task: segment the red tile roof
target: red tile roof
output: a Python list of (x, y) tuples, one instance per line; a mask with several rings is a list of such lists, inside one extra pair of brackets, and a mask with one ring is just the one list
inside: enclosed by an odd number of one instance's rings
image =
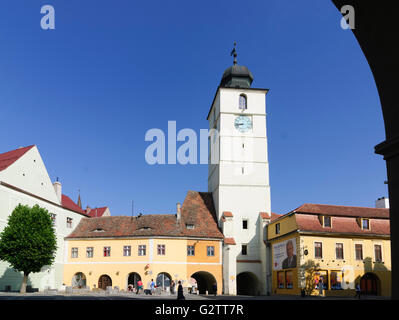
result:
[(366, 230), (362, 229), (356, 219), (356, 217), (352, 217), (336, 216), (332, 217), (331, 228), (326, 228), (322, 226), (319, 219), (317, 215), (305, 214), (295, 214), (297, 224), (299, 231), (316, 232), (336, 233), (353, 234), (360, 234), (365, 235), (369, 234), (378, 235), (390, 235), (390, 223), (389, 219), (378, 219), (376, 218), (370, 219), (370, 229)]
[(270, 217), (269, 213), (265, 212), (261, 212), (259, 213), (262, 219), (270, 219)]
[(271, 222), (272, 222), (277, 219), (281, 217), (282, 215), (281, 214), (277, 214), (272, 212), (271, 215)]
[(85, 213), (92, 217), (99, 217), (103, 216), (103, 215), (108, 207), (103, 207), (99, 208), (94, 208), (89, 210), (89, 212), (86, 208)]
[(25, 154), (28, 151), (36, 145), (32, 145), (30, 146), (24, 147), (14, 150), (10, 151), (0, 154), (0, 171), (4, 170)]
[[(126, 237), (147, 236), (193, 237), (216, 238), (223, 239), (223, 235), (219, 229), (216, 220), (215, 210), (213, 205), (212, 194), (208, 193), (189, 191), (181, 208), (181, 218), (178, 222), (176, 214), (163, 214), (143, 215), (139, 217), (121, 216), (110, 216), (102, 217), (82, 218), (75, 230), (66, 238)], [(185, 224), (194, 224), (194, 229), (188, 229)]]
[(79, 207), (72, 199), (67, 196), (63, 194), (62, 193), (62, 198), (61, 205), (65, 208), (88, 216), (86, 212)]
[(233, 216), (232, 212), (228, 211), (224, 211), (223, 214), (224, 217), (233, 217)]
[(231, 245), (236, 245), (235, 239), (233, 238), (224, 238), (224, 244)]
[(334, 205), (312, 204), (306, 203), (294, 210), (292, 212), (315, 214), (329, 215), (336, 216), (347, 216), (369, 218), (384, 218), (389, 219), (389, 209), (378, 208), (360, 207)]

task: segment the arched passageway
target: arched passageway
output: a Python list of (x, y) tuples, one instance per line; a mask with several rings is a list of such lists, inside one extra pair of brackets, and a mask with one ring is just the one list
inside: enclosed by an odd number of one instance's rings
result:
[(192, 276), (190, 277), (195, 279), (197, 283), (197, 289), (199, 292), (199, 294), (206, 294), (206, 290), (210, 294), (214, 294), (216, 293), (213, 287), (215, 283), (217, 286), (217, 282), (215, 278), (211, 273), (204, 271), (200, 271), (190, 275)]
[(256, 275), (251, 272), (243, 272), (237, 275), (237, 294), (240, 295), (249, 295), (253, 296), (256, 295), (260, 295), (260, 290), (258, 278), (257, 279)]
[(86, 287), (86, 277), (83, 272), (79, 272), (75, 274), (72, 279), (72, 287), (77, 288), (82, 288)]
[(109, 286), (112, 286), (112, 279), (107, 275), (101, 275), (98, 282), (98, 288), (100, 289), (107, 290), (105, 289)]

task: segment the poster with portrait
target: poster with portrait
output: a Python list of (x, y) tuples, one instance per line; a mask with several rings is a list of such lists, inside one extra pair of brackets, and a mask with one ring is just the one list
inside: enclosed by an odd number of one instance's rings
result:
[(296, 248), (296, 239), (294, 238), (279, 243), (273, 244), (273, 270), (278, 270), (285, 269), (296, 268), (297, 261)]

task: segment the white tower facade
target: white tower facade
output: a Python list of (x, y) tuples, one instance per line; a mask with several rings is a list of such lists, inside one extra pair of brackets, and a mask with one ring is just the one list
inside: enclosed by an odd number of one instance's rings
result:
[(226, 70), (214, 98), (208, 117), (210, 132), (209, 151), (208, 192), (212, 193), (219, 223), (225, 237), (225, 243), (223, 251), (223, 290), (225, 294), (249, 294), (253, 295), (266, 294), (268, 290), (265, 236), (265, 225), (270, 222), (271, 210), (266, 123), (266, 95), (269, 89), (257, 89), (249, 87), (253, 78), (250, 72), (246, 67), (235, 65)]

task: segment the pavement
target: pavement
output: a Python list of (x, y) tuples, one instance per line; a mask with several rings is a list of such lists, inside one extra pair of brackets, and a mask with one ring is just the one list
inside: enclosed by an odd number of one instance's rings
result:
[[(161, 295), (148, 295), (122, 292), (118, 293), (95, 292), (67, 294), (63, 292), (48, 294), (40, 292), (22, 294), (15, 292), (0, 292), (0, 300), (176, 300), (176, 295), (169, 295), (165, 294)], [(358, 298), (352, 297), (331, 297), (309, 296), (305, 297), (286, 295), (260, 296), (251, 296), (239, 295), (235, 296), (223, 295), (205, 295), (185, 294), (186, 300), (201, 300), (209, 302), (223, 300), (235, 300), (239, 301), (248, 300), (324, 300), (358, 300)], [(374, 296), (362, 296), (360, 300), (391, 300), (388, 297)]]

